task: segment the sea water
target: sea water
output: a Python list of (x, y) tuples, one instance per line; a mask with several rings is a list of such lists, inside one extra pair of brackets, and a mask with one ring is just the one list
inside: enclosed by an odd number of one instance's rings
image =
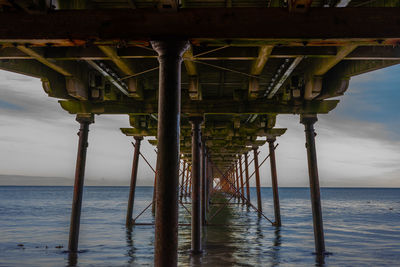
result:
[[(199, 256), (191, 256), (190, 249), (190, 224), (190, 216), (186, 208), (180, 207), (180, 222), (185, 225), (179, 226), (179, 266), (309, 266), (318, 265), (314, 253), (314, 243), (310, 197), (309, 190), (305, 188), (279, 188), (281, 208), (282, 228), (273, 227), (264, 217), (260, 218), (254, 210), (238, 203), (234, 199), (213, 219), (214, 225), (204, 228), (203, 236), (204, 252)], [(400, 266), (400, 189), (360, 188), (322, 188), (321, 192), (326, 248), (329, 253), (325, 258), (324, 266)], [(67, 266), (74, 263), (67, 254), (70, 215), (73, 187), (7, 186), (0, 186), (0, 266)], [(77, 266), (153, 266), (154, 225), (137, 225), (130, 231), (125, 228), (125, 220), (129, 187), (84, 187), (83, 200)], [(138, 187), (135, 196), (134, 217), (152, 201), (153, 187)], [(261, 188), (263, 209), (266, 216), (273, 219), (272, 188)], [(155, 223), (150, 207), (136, 222), (140, 223)], [(190, 199), (183, 198), (183, 203), (190, 212)], [(251, 201), (256, 204), (256, 193), (253, 187), (251, 193)], [(211, 210), (212, 215), (221, 204), (217, 204)]]

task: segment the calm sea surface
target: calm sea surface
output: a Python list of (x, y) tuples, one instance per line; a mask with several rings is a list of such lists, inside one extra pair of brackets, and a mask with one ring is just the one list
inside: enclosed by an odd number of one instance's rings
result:
[[(231, 226), (210, 226), (205, 229), (204, 238), (204, 255), (195, 258), (190, 256), (190, 226), (181, 226), (179, 230), (179, 266), (313, 266), (315, 262), (311, 209), (308, 188), (280, 188), (282, 222), (283, 226), (279, 229), (273, 227), (264, 219), (259, 219), (255, 212), (237, 204), (230, 205), (212, 222)], [(322, 199), (326, 245), (330, 255), (325, 258), (325, 266), (400, 266), (400, 189), (350, 189), (324, 188), (321, 193)], [(72, 187), (24, 187), (2, 186), (0, 190), (0, 266), (68, 266), (69, 262), (67, 253), (69, 225), (72, 191)], [(153, 260), (154, 226), (136, 226), (131, 233), (124, 228), (128, 187), (86, 187), (84, 193), (79, 247), (82, 251), (78, 256), (78, 266), (151, 266)], [(134, 214), (138, 214), (151, 201), (153, 187), (138, 187), (136, 194)], [(267, 216), (273, 217), (272, 193), (270, 188), (262, 188), (263, 210)], [(149, 210), (141, 216), (138, 222), (149, 223), (155, 221)], [(190, 222), (190, 217), (185, 209), (180, 209), (180, 222), (185, 223)], [(252, 199), (255, 204), (255, 191), (252, 190)]]

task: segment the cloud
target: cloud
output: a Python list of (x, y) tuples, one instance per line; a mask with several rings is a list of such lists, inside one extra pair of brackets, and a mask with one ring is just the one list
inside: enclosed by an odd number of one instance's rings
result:
[[(327, 115), (319, 116), (319, 120), (315, 125), (316, 135), (316, 143), (321, 186), (338, 186), (341, 182), (343, 186), (367, 186), (371, 184), (390, 187), (399, 186), (399, 182), (393, 183), (393, 177), (396, 173), (400, 176), (398, 165), (400, 158), (400, 141), (386, 138), (388, 130), (381, 124), (353, 120)], [(279, 127), (287, 127), (288, 131), (285, 135), (277, 139), (279, 145), (276, 151), (279, 181), (282, 186), (308, 186), (307, 157), (305, 146), (304, 128), (299, 122), (299, 116), (278, 116)], [(264, 167), (264, 185), (270, 185), (268, 170), (269, 165)], [(267, 148), (261, 148), (263, 151), (262, 156), (267, 156)], [(391, 177), (382, 174), (391, 173)]]
[(388, 68), (379, 70), (354, 77), (351, 80), (349, 88), (344, 96), (339, 98), (341, 103), (338, 106), (330, 115), (347, 119), (372, 122), (384, 124), (386, 129), (390, 132), (390, 138), (395, 139), (400, 139), (400, 114), (398, 111), (398, 100), (400, 97), (399, 83), (400, 71), (400, 65), (396, 65)]
[[(74, 176), (78, 138), (76, 134), (79, 128), (74, 116), (62, 110), (56, 99), (47, 97), (43, 91), (39, 80), (5, 72), (0, 72), (0, 148), (0, 166), (1, 174), (53, 177), (64, 177), (70, 181)], [(352, 116), (350, 108), (359, 108), (369, 101), (353, 102), (357, 98), (347, 95), (341, 98), (342, 102), (336, 110), (327, 115), (321, 115), (315, 126), (317, 134), (316, 141), (321, 186), (399, 186), (400, 139), (391, 129), (387, 121), (371, 120), (362, 116)], [(93, 181), (128, 185), (130, 180), (133, 152), (132, 139), (123, 135), (118, 128), (129, 127), (128, 115), (117, 116), (103, 115), (95, 118), (96, 122), (90, 128), (86, 170), (86, 178)], [(287, 127), (288, 131), (285, 135), (277, 139), (278, 147), (276, 151), (279, 186), (308, 186), (307, 156), (305, 147), (304, 127), (299, 122), (299, 116), (287, 115), (278, 115), (277, 127)], [(154, 174), (141, 157), (139, 168), (138, 185), (153, 185)], [(154, 148), (144, 139), (141, 151), (154, 167), (156, 158)], [(270, 178), (269, 159), (260, 169), (262, 185), (270, 186)], [(262, 146), (259, 158), (260, 162), (268, 155), (268, 146)], [(253, 164), (250, 168), (250, 174), (255, 170)], [(49, 180), (43, 179), (44, 184)], [(378, 105), (377, 110), (382, 109)]]

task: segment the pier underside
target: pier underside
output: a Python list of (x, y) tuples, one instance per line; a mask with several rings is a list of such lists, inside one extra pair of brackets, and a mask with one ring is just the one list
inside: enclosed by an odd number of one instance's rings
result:
[[(277, 227), (281, 227), (277, 173), (275, 162), (276, 141), (287, 129), (274, 127), (279, 114), (298, 114), (305, 128), (316, 250), (317, 256), (325, 253), (315, 142), (314, 124), (318, 114), (327, 114), (339, 104), (338, 97), (346, 92), (351, 77), (400, 63), (400, 1), (327, 0), (323, 1), (302, 0), (240, 1), (144, 0), (114, 1), (109, 0), (55, 1), (0, 1), (0, 69), (40, 78), (47, 96), (58, 98), (62, 108), (72, 114), (76, 114), (81, 126), (69, 250), (76, 253), (78, 247), (79, 221), (80, 214), (88, 129), (94, 115), (111, 114), (126, 114), (132, 128), (121, 128), (122, 134), (136, 138), (129, 204), (126, 223), (127, 227), (133, 227), (132, 214), (141, 141), (143, 137), (150, 137), (149, 142), (157, 147), (158, 154), (153, 205), (156, 217), (155, 266), (173, 266), (177, 264), (178, 206), (184, 196), (191, 195), (192, 213), (192, 252), (198, 254), (202, 252), (201, 229), (211, 220), (210, 195), (222, 192), (246, 205)], [(259, 168), (264, 162), (258, 160), (259, 149), (267, 142), (269, 148), (274, 202), (274, 220), (270, 220), (262, 211)], [(249, 181), (253, 176), (257, 186), (257, 205), (250, 203)], [(254, 164), (254, 175), (248, 172), (249, 164)]]

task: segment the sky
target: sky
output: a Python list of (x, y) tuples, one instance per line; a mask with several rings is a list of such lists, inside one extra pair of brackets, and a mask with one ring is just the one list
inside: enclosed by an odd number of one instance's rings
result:
[[(353, 77), (345, 95), (338, 98), (340, 102), (336, 109), (327, 115), (320, 115), (315, 127), (317, 135), (316, 139), (320, 184), (325, 187), (400, 187), (400, 115), (398, 111), (400, 95), (400, 65)], [(42, 88), (40, 80), (0, 70), (0, 185), (10, 184), (61, 185), (73, 185), (78, 139), (77, 133), (79, 128), (74, 116), (61, 109), (56, 99), (47, 97)], [(132, 138), (127, 137), (120, 132), (119, 127), (129, 127), (128, 115), (102, 115), (95, 118), (96, 122), (90, 126), (89, 141), (86, 168), (85, 185), (129, 185), (133, 154)], [(304, 131), (297, 115), (278, 115), (276, 127), (288, 128), (285, 135), (277, 139), (278, 147), (276, 151), (278, 179), (279, 186), (309, 186)], [(152, 170), (140, 158), (138, 180), (138, 185), (152, 185), (154, 177)], [(142, 152), (154, 167), (156, 157), (154, 149), (145, 139), (142, 143)], [(260, 169), (262, 186), (271, 186), (269, 160)], [(268, 155), (268, 146), (262, 146), (259, 158), (260, 162)]]

